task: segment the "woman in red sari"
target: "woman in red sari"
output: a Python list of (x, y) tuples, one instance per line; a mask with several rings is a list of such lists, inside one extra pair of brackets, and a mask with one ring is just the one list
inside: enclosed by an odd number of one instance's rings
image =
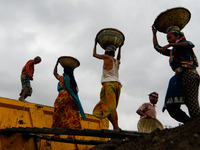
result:
[(64, 71), (63, 76), (59, 75), (57, 72), (57, 68), (59, 61), (57, 61), (57, 62), (54, 69), (54, 75), (59, 82), (58, 85), (58, 92), (59, 92), (58, 96), (55, 101), (54, 105), (55, 111), (54, 109), (53, 122), (52, 128), (66, 128), (81, 129), (81, 125), (79, 115), (79, 111), (85, 121), (85, 114), (83, 110), (77, 94), (78, 92), (77, 84), (76, 82), (73, 74), (74, 68), (66, 67), (64, 67)]

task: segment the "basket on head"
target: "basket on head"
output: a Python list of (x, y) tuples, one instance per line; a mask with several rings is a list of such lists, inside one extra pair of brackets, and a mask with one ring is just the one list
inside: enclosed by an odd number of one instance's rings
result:
[(69, 67), (74, 69), (80, 65), (80, 63), (76, 58), (69, 56), (62, 56), (60, 57), (59, 57), (58, 61), (61, 65), (63, 67)]
[(97, 40), (97, 41), (104, 50), (105, 50), (107, 46), (112, 45), (113, 45), (117, 48), (123, 44), (125, 39), (125, 38), (122, 32), (117, 29), (111, 28), (107, 28), (100, 30), (97, 34), (96, 36)]
[(174, 8), (168, 9), (165, 11), (160, 13), (157, 17), (154, 22), (154, 26), (157, 30), (161, 32), (166, 33), (166, 29), (171, 26), (177, 26), (182, 30), (189, 21), (191, 17), (191, 14), (189, 10), (183, 7), (176, 7)]
[(139, 129), (137, 130), (141, 132), (145, 132), (149, 133), (156, 129), (158, 129), (163, 130), (164, 128), (161, 122), (155, 118), (143, 117), (138, 121), (137, 128)]

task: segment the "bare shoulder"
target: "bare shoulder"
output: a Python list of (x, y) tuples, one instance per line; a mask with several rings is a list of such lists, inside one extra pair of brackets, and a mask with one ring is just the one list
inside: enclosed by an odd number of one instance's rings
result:
[(115, 58), (113, 58), (113, 57), (108, 55), (104, 55), (104, 60), (108, 61), (112, 61), (113, 63), (113, 59), (115, 62)]

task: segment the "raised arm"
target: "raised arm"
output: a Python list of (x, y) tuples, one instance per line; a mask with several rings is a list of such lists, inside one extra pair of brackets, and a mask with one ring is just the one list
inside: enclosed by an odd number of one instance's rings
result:
[(153, 42), (154, 48), (155, 48), (157, 52), (162, 53), (164, 55), (169, 56), (170, 54), (170, 50), (168, 48), (171, 46), (168, 44), (162, 47), (159, 45), (157, 38), (157, 31), (154, 26), (152, 26), (153, 38)]
[(97, 54), (96, 51), (97, 43), (97, 39), (95, 37), (95, 42), (93, 50), (93, 57), (95, 57), (99, 59), (103, 59), (104, 57), (104, 55)]
[(121, 47), (122, 47), (124, 43), (119, 47), (117, 58), (117, 60), (120, 60), (121, 58)]
[(153, 38), (153, 43), (154, 47), (158, 45), (157, 35), (157, 31), (154, 26), (152, 26)]
[(54, 75), (56, 79), (58, 75), (57, 71), (58, 61), (57, 59), (56, 66), (55, 64), (53, 75), (54, 73)]

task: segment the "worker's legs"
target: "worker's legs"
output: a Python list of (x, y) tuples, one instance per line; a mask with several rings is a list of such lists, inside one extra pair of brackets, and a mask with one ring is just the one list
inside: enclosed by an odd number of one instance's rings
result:
[(22, 93), (20, 97), (19, 96), (19, 100), (24, 101), (25, 101), (25, 100), (27, 96), (27, 94), (29, 90), (28, 88), (25, 88)]
[(108, 118), (112, 124), (113, 126), (114, 131), (115, 130), (119, 130), (120, 129), (118, 125), (118, 117), (116, 109), (114, 110), (113, 110), (111, 114), (110, 114)]
[(200, 109), (198, 100), (199, 84), (199, 75), (196, 74), (189, 71), (185, 71), (182, 78), (182, 88), (184, 97), (184, 101), (186, 105), (188, 108), (188, 109), (191, 119), (195, 119), (200, 117)]
[(182, 105), (169, 105), (171, 106), (167, 106), (167, 110), (171, 117), (180, 122), (185, 123), (191, 121), (191, 118), (183, 111), (182, 111), (180, 107)]
[(22, 89), (20, 95), (19, 100), (24, 101), (25, 101), (25, 99), (29, 96), (31, 96), (32, 92), (32, 87), (31, 86), (29, 77), (27, 77), (27, 75), (22, 74), (21, 77)]

